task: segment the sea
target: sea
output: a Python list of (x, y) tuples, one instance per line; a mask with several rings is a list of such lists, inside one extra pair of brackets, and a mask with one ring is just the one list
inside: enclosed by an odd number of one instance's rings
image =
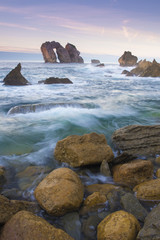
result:
[[(104, 134), (108, 143), (112, 148), (116, 157), (117, 152), (112, 143), (112, 135), (115, 130), (128, 125), (135, 124), (149, 125), (160, 124), (160, 78), (143, 77), (128, 77), (120, 73), (125, 69), (130, 71), (132, 67), (123, 68), (116, 62), (105, 63), (105, 67), (98, 67), (92, 63), (76, 64), (55, 64), (40, 62), (21, 62), (22, 69), (21, 73), (30, 83), (30, 85), (24, 86), (6, 86), (2, 83), (4, 78), (19, 62), (17, 61), (0, 61), (0, 165), (8, 169), (9, 173), (5, 189), (19, 188), (18, 185), (17, 174), (21, 172), (29, 166), (49, 166), (52, 170), (67, 165), (56, 161), (54, 157), (54, 149), (58, 141), (70, 135), (81, 135), (93, 132), (100, 134)], [(92, 169), (83, 170), (83, 172), (80, 176), (84, 184), (114, 182), (111, 178), (104, 177), (99, 171), (99, 166), (97, 171), (92, 171)], [(21, 113), (9, 114), (10, 109), (14, 107), (28, 104), (44, 104), (47, 108), (38, 106), (34, 113), (28, 111)], [(74, 84), (39, 84), (38, 82), (50, 77), (69, 78)], [(35, 181), (22, 191), (21, 199), (34, 200), (34, 195), (33, 193), (37, 183)], [(47, 109), (48, 104), (53, 104), (53, 107)]]

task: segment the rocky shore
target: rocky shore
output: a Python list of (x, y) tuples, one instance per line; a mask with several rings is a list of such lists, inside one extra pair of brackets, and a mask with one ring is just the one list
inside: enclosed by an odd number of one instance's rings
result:
[[(30, 166), (20, 172), (15, 176), (19, 181), (19, 187), (9, 190), (5, 189), (5, 182), (8, 181), (8, 170), (1, 166), (0, 169), (0, 188), (1, 192), (0, 199), (0, 239), (3, 240), (53, 239), (58, 240), (65, 239), (86, 240), (92, 239), (141, 240), (159, 239), (160, 233), (160, 218), (159, 213), (160, 203), (160, 143), (159, 139), (160, 133), (160, 125), (147, 126), (137, 125), (131, 125), (117, 130), (113, 133), (112, 138), (113, 146), (109, 146), (104, 135), (95, 133), (86, 134), (82, 136), (76, 135), (72, 135), (58, 141), (53, 152), (53, 157), (60, 164), (60, 168), (52, 169), (48, 166)], [(83, 177), (86, 177), (85, 172), (88, 168), (106, 178), (106, 182), (101, 182), (94, 184), (84, 184)], [(32, 182), (36, 182), (33, 201), (26, 201), (23, 196), (25, 189), (29, 188)]]

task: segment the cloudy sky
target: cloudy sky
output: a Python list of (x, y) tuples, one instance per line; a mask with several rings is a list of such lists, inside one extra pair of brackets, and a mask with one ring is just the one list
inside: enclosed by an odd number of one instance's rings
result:
[(160, 0), (95, 0), (44, 0), (29, 0), (25, 1), (21, 0), (0, 0), (0, 51), (32, 52), (39, 53), (41, 44), (46, 41), (50, 41), (54, 40), (60, 42), (64, 47), (67, 42), (74, 44), (83, 53), (105, 54), (120, 55), (126, 50), (130, 50), (135, 55), (143, 57), (160, 57)]

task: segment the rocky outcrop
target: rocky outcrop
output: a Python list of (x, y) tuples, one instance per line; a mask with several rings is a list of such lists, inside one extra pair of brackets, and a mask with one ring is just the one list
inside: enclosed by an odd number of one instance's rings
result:
[(149, 240), (153, 239), (157, 240), (160, 239), (160, 208), (160, 203), (157, 207), (153, 208), (151, 212), (148, 215), (145, 220), (145, 222), (143, 227), (139, 232), (137, 238), (137, 240)]
[(153, 166), (151, 161), (147, 160), (135, 160), (128, 163), (116, 165), (112, 170), (113, 170), (113, 177), (114, 181), (120, 183), (124, 183), (132, 187), (139, 184), (140, 183), (150, 180), (153, 178)]
[(126, 70), (123, 71), (122, 74), (126, 74), (126, 76), (132, 76), (136, 75), (134, 76), (147, 77), (160, 77), (160, 64), (158, 63), (154, 60), (153, 61), (153, 62), (148, 61), (144, 60), (138, 63), (136, 68), (132, 69), (130, 72)]
[(50, 224), (45, 220), (40, 217), (36, 216), (33, 214), (27, 211), (20, 211), (11, 218), (5, 225), (2, 230), (2, 232), (0, 238), (2, 240), (9, 240), (13, 239), (18, 240), (27, 240), (31, 239), (38, 240), (44, 240), (48, 239), (61, 240), (65, 239), (66, 240), (73, 240), (73, 238), (63, 231), (63, 230), (55, 228), (54, 226)]
[(138, 58), (136, 56), (132, 55), (132, 53), (128, 51), (125, 51), (123, 55), (118, 59), (119, 65), (124, 67), (125, 66), (129, 66), (127, 67), (132, 66), (136, 65)]
[(73, 82), (67, 78), (63, 78), (53, 77), (49, 77), (51, 78), (46, 78), (48, 79), (44, 80), (44, 84), (73, 84)]
[(22, 76), (21, 71), (21, 64), (19, 63), (13, 70), (9, 72), (5, 78), (3, 79), (4, 85), (11, 85), (16, 86), (27, 85), (30, 83)]
[(91, 63), (94, 64), (100, 64), (100, 61), (97, 59), (91, 59)]
[(82, 136), (74, 135), (69, 136), (66, 138), (57, 142), (54, 153), (55, 159), (61, 162), (65, 162), (74, 167), (78, 167), (86, 165), (96, 164), (100, 164), (103, 160), (107, 160), (105, 161), (110, 162), (112, 161), (114, 156), (112, 150), (108, 144), (104, 135), (95, 133), (89, 133), (91, 134), (86, 134)]
[(30, 211), (34, 213), (37, 213), (40, 209), (37, 204), (33, 202), (29, 202), (20, 200), (10, 200), (2, 195), (0, 195), (0, 225), (6, 223), (13, 215), (22, 210), (25, 210)]
[(116, 147), (119, 151), (123, 151), (136, 156), (141, 155), (146, 156), (160, 154), (160, 125), (153, 125), (149, 126), (139, 125), (131, 125), (119, 129), (114, 132), (112, 136), (113, 143), (114, 143)]
[(159, 179), (154, 179), (140, 184), (134, 187), (133, 191), (136, 193), (136, 197), (139, 199), (144, 200), (149, 200), (153, 201), (153, 200), (157, 201), (158, 200), (159, 202), (160, 198), (160, 179), (158, 178)]
[[(45, 62), (55, 63), (57, 62), (57, 58), (58, 56), (58, 59), (60, 62), (61, 63), (82, 63), (84, 62), (81, 56), (80, 57), (80, 52), (77, 50), (75, 46), (69, 43), (65, 46), (65, 49), (60, 43), (53, 41), (51, 42), (46, 42), (41, 45), (41, 49), (43, 56)], [(55, 48), (56, 52), (55, 54), (54, 50)], [(57, 55), (57, 56), (56, 58), (56, 53)]]
[(97, 240), (111, 239), (120, 240), (132, 240), (136, 239), (136, 237), (140, 229), (140, 225), (136, 218), (131, 214), (127, 212), (121, 210), (113, 213), (109, 215), (102, 221), (100, 223), (98, 226), (97, 231)]
[(42, 181), (37, 187), (35, 190), (34, 194), (38, 202), (42, 208), (46, 210), (49, 214), (56, 216), (61, 216), (67, 213), (78, 209), (80, 206), (83, 200), (83, 186), (77, 174), (71, 170), (67, 168), (60, 168), (55, 170), (54, 170), (45, 178)]

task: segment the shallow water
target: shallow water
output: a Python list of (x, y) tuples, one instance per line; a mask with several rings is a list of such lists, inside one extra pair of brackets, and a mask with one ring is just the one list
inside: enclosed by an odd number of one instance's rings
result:
[[(9, 171), (8, 181), (4, 188), (18, 188), (19, 183), (15, 175), (31, 165), (47, 165), (52, 169), (62, 166), (54, 159), (53, 152), (57, 141), (69, 135), (76, 134), (81, 135), (92, 132), (103, 133), (106, 137), (108, 143), (112, 146), (111, 137), (113, 132), (119, 128), (131, 124), (143, 124), (147, 125), (156, 124), (160, 124), (160, 113), (159, 109), (160, 101), (160, 78), (127, 77), (120, 74), (124, 69), (117, 64), (109, 63), (103, 68), (99, 68), (94, 65), (88, 64), (47, 64), (39, 62), (22, 62), (22, 75), (33, 85), (23, 86), (4, 86), (2, 81), (9, 71), (16, 66), (19, 62), (0, 62), (0, 161), (0, 165), (5, 166)], [(33, 113), (17, 114), (9, 115), (8, 112), (13, 106), (28, 104), (36, 104), (38, 103), (43, 104), (51, 103), (58, 104), (49, 110), (39, 109)], [(84, 184), (88, 184), (104, 182), (112, 182), (112, 179), (104, 177), (97, 172), (91, 171), (90, 169), (80, 176)], [(68, 77), (74, 84), (62, 85), (64, 84), (50, 85), (38, 84), (38, 81), (44, 80), (49, 77)], [(23, 193), (23, 198), (34, 200), (33, 192), (37, 183), (35, 180)]]

